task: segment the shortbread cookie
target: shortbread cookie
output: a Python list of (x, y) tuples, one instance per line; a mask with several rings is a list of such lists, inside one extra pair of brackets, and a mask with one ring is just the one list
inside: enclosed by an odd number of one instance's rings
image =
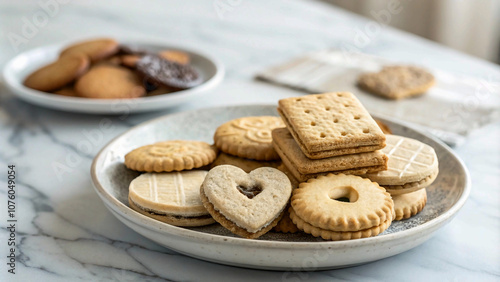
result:
[(103, 39), (99, 39), (81, 42), (70, 46), (61, 51), (60, 56), (61, 58), (70, 55), (79, 54), (83, 54), (87, 56), (92, 62), (96, 62), (100, 60), (111, 56), (115, 54), (119, 51), (119, 46), (118, 42), (112, 39), (105, 38)]
[(105, 99), (136, 98), (144, 96), (146, 92), (141, 80), (134, 72), (129, 69), (120, 66), (106, 65), (102, 64), (94, 67), (87, 73), (78, 79), (75, 85), (76, 90), (80, 96), (88, 98)]
[(160, 57), (161, 57), (167, 60), (175, 62), (180, 64), (185, 65), (189, 64), (190, 60), (190, 58), (188, 54), (184, 52), (180, 51), (168, 50), (163, 51), (159, 52)]
[(138, 171), (151, 172), (166, 172), (188, 170), (201, 167), (209, 164), (214, 161), (217, 156), (217, 149), (205, 142), (197, 141), (171, 140), (144, 146), (137, 148), (125, 155), (125, 165), (130, 169)]
[(297, 180), (302, 182), (320, 175), (324, 175), (331, 172), (349, 174), (364, 174), (369, 171), (373, 172), (383, 170), (387, 168), (387, 157), (380, 151), (369, 152), (350, 155), (336, 156), (323, 159), (313, 160), (307, 158), (300, 149), (288, 130), (285, 128), (277, 128), (272, 131), (273, 143), (275, 149), (284, 163)]
[(394, 207), (396, 216), (395, 220), (400, 220), (409, 218), (415, 215), (421, 211), (426, 204), (427, 200), (427, 196), (426, 189), (420, 189), (420, 190), (410, 193), (393, 196), (392, 197), (394, 203)]
[(67, 56), (41, 68), (31, 74), (25, 79), (24, 84), (26, 86), (33, 89), (46, 92), (57, 90), (67, 85), (82, 75), (88, 70), (89, 65), (89, 61), (84, 55), (77, 55), (73, 56)]
[(203, 203), (205, 207), (216, 221), (233, 233), (249, 239), (257, 238), (266, 233), (277, 224), (281, 217), (290, 197), (292, 189), (290, 182), (285, 174), (276, 169), (267, 167), (255, 169), (248, 174), (242, 170), (236, 167), (228, 165), (221, 165), (210, 170), (202, 185), (200, 192)]
[(137, 62), (136, 67), (137, 71), (142, 74), (143, 77), (148, 80), (158, 84), (179, 89), (184, 89), (193, 87), (198, 85), (204, 80), (196, 69), (188, 65), (184, 65), (164, 59), (157, 55), (148, 54), (141, 57), (141, 59)]
[(380, 128), (384, 134), (392, 134), (392, 132), (388, 125), (379, 120), (375, 119), (375, 120), (377, 124)]
[[(292, 220), (301, 228), (297, 221), (294, 218), (294, 214), (305, 222), (313, 226), (324, 230), (341, 232), (350, 231), (360, 231), (380, 226), (382, 228), (385, 221), (391, 222), (394, 215), (394, 205), (390, 195), (381, 187), (376, 183), (364, 178), (358, 177), (359, 176), (330, 174), (310, 180), (305, 183), (301, 183), (299, 188), (294, 190), (291, 200), (291, 204), (294, 213), (290, 213)], [(348, 202), (340, 201), (344, 199)]]
[(343, 92), (312, 95), (296, 98), (289, 98), (280, 100), (278, 110), (288, 128), (301, 149), (309, 159), (318, 159), (341, 155), (375, 151), (385, 146), (385, 136), (379, 127), (364, 107), (352, 93)]
[(387, 66), (377, 73), (370, 73), (362, 74), (358, 79), (358, 85), (362, 88), (374, 94), (391, 99), (399, 99), (422, 94), (435, 84), (435, 80), (433, 75), (424, 69), (412, 66)]
[(129, 190), (129, 204), (135, 210), (145, 215), (170, 224), (178, 226), (200, 226), (210, 224), (215, 222), (203, 205), (201, 201), (199, 191), (202, 183), (208, 171), (196, 170), (191, 171), (160, 173), (146, 173), (139, 176), (130, 183)]
[(279, 156), (275, 151), (272, 144), (271, 130), (275, 128), (284, 126), (281, 118), (270, 116), (259, 116), (257, 117), (245, 117), (229, 121), (218, 127), (214, 135), (214, 140), (215, 144), (222, 152), (239, 157), (260, 160), (279, 160)]
[(281, 165), (281, 161), (259, 161), (237, 157), (224, 153), (220, 153), (217, 158), (214, 162), (210, 164), (210, 168), (212, 168), (221, 165), (232, 165), (242, 169), (243, 170), (248, 173), (258, 168), (263, 167), (271, 167), (276, 168)]
[(293, 209), (291, 209), (290, 216), (296, 225), (298, 229), (303, 231), (316, 237), (320, 237), (326, 240), (330, 240), (334, 241), (341, 240), (348, 240), (364, 238), (376, 236), (384, 231), (389, 227), (392, 222), (392, 219), (388, 219), (381, 224), (367, 229), (356, 231), (335, 231), (327, 230), (320, 228), (314, 226), (306, 222), (299, 217), (294, 213)]
[[(393, 190), (398, 189), (404, 189), (414, 187), (418, 185), (423, 188), (431, 184), (434, 179), (432, 176), (437, 175), (438, 169), (438, 158), (433, 148), (428, 145), (414, 139), (404, 137), (395, 135), (387, 135), (387, 145), (382, 151), (389, 157), (387, 171), (382, 171), (375, 173), (371, 173), (364, 176), (378, 183), (382, 186), (392, 186), (388, 188)], [(425, 180), (422, 184), (413, 184)]]

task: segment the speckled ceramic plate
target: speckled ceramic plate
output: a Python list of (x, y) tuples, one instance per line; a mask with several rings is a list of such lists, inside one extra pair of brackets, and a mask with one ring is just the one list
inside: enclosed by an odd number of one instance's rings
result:
[(28, 102), (41, 106), (54, 109), (92, 114), (108, 114), (121, 115), (125, 113), (142, 112), (158, 110), (175, 106), (202, 95), (209, 89), (217, 85), (224, 78), (224, 68), (218, 60), (200, 51), (174, 43), (162, 41), (157, 39), (139, 38), (116, 38), (120, 43), (151, 51), (159, 51), (167, 49), (180, 50), (188, 53), (191, 59), (191, 65), (198, 70), (203, 79), (202, 84), (192, 88), (163, 95), (149, 96), (131, 99), (96, 99), (76, 97), (68, 97), (35, 90), (24, 86), (23, 82), (26, 76), (42, 66), (54, 61), (59, 55), (61, 49), (75, 42), (87, 40), (89, 38), (41, 47), (21, 53), (9, 61), (3, 70), (3, 77), (8, 88), (18, 97)]
[(169, 225), (144, 216), (129, 208), (127, 203), (128, 185), (139, 173), (127, 169), (123, 164), (124, 154), (137, 147), (163, 140), (174, 139), (198, 140), (211, 142), (214, 131), (221, 124), (232, 119), (246, 116), (277, 115), (275, 105), (253, 105), (213, 108), (165, 116), (139, 125), (119, 136), (106, 145), (95, 158), (91, 170), (92, 180), (96, 191), (110, 211), (121, 221), (132, 229), (146, 237), (166, 247), (187, 255), (212, 262), (251, 268), (281, 270), (316, 270), (337, 268), (365, 263), (395, 255), (415, 247), (430, 238), (433, 233), (452, 219), (465, 202), (470, 192), (470, 181), (468, 172), (463, 163), (450, 148), (435, 138), (401, 123), (381, 118), (396, 134), (413, 138), (428, 144), (434, 148), (438, 156), (440, 173), (434, 183), (428, 189), (428, 202), (423, 211), (416, 216), (406, 220), (394, 222), (385, 232), (375, 237), (355, 240), (331, 242), (318, 239), (303, 233), (294, 234), (268, 233), (257, 240), (242, 239), (234, 236), (218, 224), (197, 228), (182, 228)]

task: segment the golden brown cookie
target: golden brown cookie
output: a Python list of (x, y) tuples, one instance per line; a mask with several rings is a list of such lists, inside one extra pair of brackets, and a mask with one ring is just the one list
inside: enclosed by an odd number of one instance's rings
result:
[(188, 54), (184, 52), (180, 51), (168, 50), (164, 50), (166, 51), (162, 51), (159, 53), (160, 57), (161, 57), (170, 61), (173, 61), (184, 65), (189, 64), (190, 60), (190, 58)]
[(221, 165), (232, 165), (242, 169), (243, 170), (248, 173), (258, 168), (263, 167), (271, 167), (276, 168), (281, 165), (281, 161), (259, 161), (248, 159), (241, 158), (230, 155), (224, 153), (220, 153), (215, 161), (210, 165), (210, 169), (211, 168)]
[(290, 217), (289, 211), (290, 205), (287, 205), (287, 206), (284, 211), (283, 215), (281, 219), (273, 229), (273, 231), (284, 233), (295, 233), (300, 231), (296, 225), (295, 225)]
[(226, 122), (217, 129), (214, 135), (215, 145), (223, 152), (232, 155), (244, 158), (267, 161), (272, 160), (279, 160), (279, 156), (275, 151), (272, 145), (272, 141), (271, 130), (275, 128), (285, 126), (279, 117), (267, 116), (258, 116), (256, 117), (245, 117)]
[(415, 215), (421, 211), (426, 204), (427, 200), (427, 194), (425, 188), (414, 192), (400, 195), (392, 196), (394, 203), (394, 207), (396, 216), (395, 220), (400, 220), (409, 218)]
[(111, 56), (115, 54), (119, 51), (119, 46), (118, 42), (112, 39), (102, 38), (104, 39), (99, 39), (81, 42), (70, 46), (61, 51), (60, 56), (61, 58), (70, 55), (79, 54), (83, 54), (87, 56), (93, 63)]
[(137, 148), (125, 155), (125, 165), (130, 169), (138, 171), (153, 172), (166, 172), (188, 170), (195, 168), (199, 168), (209, 164), (214, 161), (217, 155), (217, 149), (205, 142), (197, 141), (171, 140), (144, 146)]
[(300, 149), (290, 133), (286, 128), (277, 128), (272, 131), (273, 145), (276, 151), (288, 169), (300, 183), (321, 175), (325, 175), (331, 172), (335, 173), (354, 174), (364, 174), (368, 172), (375, 172), (387, 169), (387, 158), (385, 154), (380, 151), (368, 152), (349, 155), (336, 156), (322, 159), (312, 160), (306, 157)]
[(348, 240), (364, 238), (376, 236), (384, 231), (389, 227), (392, 222), (392, 219), (388, 219), (381, 224), (367, 229), (355, 231), (336, 231), (326, 230), (312, 225), (306, 222), (299, 217), (294, 213), (293, 209), (290, 210), (290, 216), (298, 228), (298, 229), (303, 231), (316, 237), (320, 237), (326, 240), (331, 240), (335, 241), (340, 240)]
[(140, 60), (141, 56), (132, 54), (128, 55), (122, 55), (121, 58), (121, 64), (122, 64), (127, 67), (134, 68), (139, 60)]
[(65, 87), (53, 92), (55, 94), (56, 94), (69, 97), (78, 97), (78, 93), (75, 91), (74, 86), (69, 86)]
[(368, 112), (354, 95), (348, 92), (338, 92), (313, 95), (283, 99), (279, 101), (278, 111), (290, 132), (305, 155), (311, 159), (321, 159), (334, 156), (374, 151), (385, 147), (385, 136)]
[(215, 222), (203, 205), (201, 201), (199, 191), (202, 183), (208, 171), (196, 170), (194, 171), (171, 172), (165, 173), (145, 173), (137, 177), (130, 183), (129, 190), (129, 204), (135, 210), (145, 215), (170, 224), (178, 226), (201, 226), (213, 223)]
[(79, 55), (74, 56), (69, 56), (59, 59), (55, 62), (41, 68), (29, 75), (24, 81), (24, 85), (30, 88), (41, 91), (50, 92), (61, 88), (67, 85), (82, 75), (88, 70), (89, 65), (89, 61), (85, 56)]
[(228, 165), (221, 165), (210, 170), (201, 187), (200, 194), (205, 207), (216, 221), (233, 233), (243, 237), (251, 239), (259, 237), (267, 232), (277, 224), (281, 217), (289, 199), (292, 190), (291, 185), (286, 175), (276, 169), (267, 167), (255, 169), (248, 174), (242, 170), (236, 167)]
[(375, 119), (377, 120), (375, 120), (377, 124), (380, 128), (384, 134), (392, 134), (392, 132), (388, 125), (379, 120)]
[[(291, 205), (296, 215), (309, 224), (316, 227), (331, 231), (359, 231), (382, 225), (387, 220), (391, 221), (394, 214), (393, 210), (394, 205), (390, 195), (381, 187), (378, 184), (367, 179), (356, 176), (339, 174), (339, 175), (331, 174), (312, 179), (305, 183), (301, 183), (299, 188), (294, 190), (291, 200)], [(291, 212), (292, 220), (296, 223)]]
[(435, 84), (434, 76), (424, 69), (412, 66), (387, 66), (377, 73), (368, 73), (361, 75), (358, 79), (358, 85), (363, 89), (380, 96), (391, 99), (399, 99), (422, 94)]
[(112, 99), (133, 98), (137, 98), (145, 95), (145, 89), (141, 80), (134, 72), (124, 67), (102, 64), (91, 68), (90, 71), (78, 79), (75, 85), (75, 89), (81, 97), (101, 99)]

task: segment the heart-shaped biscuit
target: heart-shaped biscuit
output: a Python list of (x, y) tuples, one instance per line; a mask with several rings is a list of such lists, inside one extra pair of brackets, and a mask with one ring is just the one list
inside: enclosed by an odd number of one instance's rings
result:
[(201, 197), (205, 207), (216, 221), (235, 234), (248, 238), (256, 238), (264, 234), (277, 224), (290, 197), (292, 189), (291, 184), (287, 176), (279, 170), (268, 167), (259, 168), (254, 170), (248, 174), (241, 169), (230, 165), (222, 165), (216, 167), (209, 171), (201, 187)]

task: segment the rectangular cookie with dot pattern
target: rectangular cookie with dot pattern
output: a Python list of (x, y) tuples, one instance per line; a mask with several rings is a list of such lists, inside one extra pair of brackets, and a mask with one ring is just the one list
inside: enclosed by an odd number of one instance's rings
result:
[(368, 152), (348, 155), (329, 157), (329, 158), (313, 160), (305, 156), (287, 128), (277, 128), (272, 131), (273, 142), (273, 146), (285, 165), (296, 179), (300, 182), (304, 182), (311, 178), (330, 173), (339, 173), (361, 175), (368, 171), (375, 172), (386, 170), (387, 168), (388, 157), (382, 152), (378, 150), (373, 152)]
[(286, 125), (303, 152), (309, 159), (320, 159), (335, 156), (365, 152), (371, 152), (385, 147), (385, 136), (369, 113), (352, 93), (346, 92), (337, 92), (289, 98), (280, 100), (278, 110)]

